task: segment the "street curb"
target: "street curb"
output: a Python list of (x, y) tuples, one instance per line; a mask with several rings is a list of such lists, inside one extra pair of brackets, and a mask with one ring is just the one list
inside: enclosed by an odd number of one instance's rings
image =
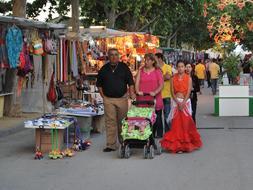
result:
[(1, 130), (0, 128), (0, 138), (6, 137), (7, 136), (12, 135), (14, 134), (22, 131), (25, 130), (23, 123), (16, 126), (17, 127), (12, 127), (7, 129)]

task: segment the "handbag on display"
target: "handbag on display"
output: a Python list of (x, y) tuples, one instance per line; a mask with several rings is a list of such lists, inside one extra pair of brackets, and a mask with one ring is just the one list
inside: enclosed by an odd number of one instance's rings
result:
[(32, 42), (33, 54), (36, 55), (42, 55), (44, 53), (42, 39), (39, 38), (38, 32), (36, 32), (36, 34), (33, 39)]
[(59, 85), (56, 85), (57, 99), (60, 100), (64, 98), (64, 96), (61, 89)]
[(51, 35), (47, 33), (45, 35), (44, 45), (44, 49), (46, 53), (53, 55), (57, 55), (57, 50), (58, 46), (57, 45), (57, 41), (54, 35)]
[(57, 100), (57, 96), (54, 82), (54, 73), (53, 71), (50, 82), (49, 90), (47, 94), (47, 98), (49, 102), (50, 101), (53, 105)]

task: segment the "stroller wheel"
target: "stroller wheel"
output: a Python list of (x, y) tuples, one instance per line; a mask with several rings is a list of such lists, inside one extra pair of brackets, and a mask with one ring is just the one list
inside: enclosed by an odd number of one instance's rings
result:
[(130, 158), (131, 152), (129, 146), (130, 145), (126, 145), (125, 148), (125, 155), (124, 155), (126, 159)]
[(149, 154), (148, 152), (148, 148), (147, 145), (145, 145), (143, 151), (144, 160), (145, 159), (147, 159)]
[(118, 157), (120, 158), (124, 158), (125, 155), (123, 154), (125, 154), (124, 149), (125, 148), (121, 145), (120, 144), (118, 151)]
[(154, 146), (152, 145), (150, 145), (149, 150), (149, 159), (153, 159), (154, 157), (155, 151), (154, 150)]
[(161, 145), (157, 139), (155, 141), (156, 150), (155, 151), (156, 155), (161, 155), (162, 154), (162, 150)]

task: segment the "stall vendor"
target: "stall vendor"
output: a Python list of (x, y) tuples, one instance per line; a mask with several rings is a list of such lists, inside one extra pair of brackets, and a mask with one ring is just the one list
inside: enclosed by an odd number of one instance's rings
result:
[(135, 98), (134, 89), (134, 82), (132, 74), (130, 70), (126, 64), (120, 62), (119, 51), (116, 49), (109, 49), (108, 54), (109, 62), (102, 67), (98, 74), (97, 82), (97, 86), (102, 97), (103, 97), (105, 110), (106, 134), (106, 147), (103, 152), (108, 152), (115, 151), (117, 147), (117, 135), (120, 141), (121, 123), (122, 119), (126, 117), (128, 108), (127, 90), (129, 86), (129, 93), (131, 98)]

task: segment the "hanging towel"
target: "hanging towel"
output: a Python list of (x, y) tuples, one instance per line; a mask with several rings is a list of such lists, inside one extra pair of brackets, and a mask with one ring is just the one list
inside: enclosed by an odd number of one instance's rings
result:
[(63, 68), (64, 66), (63, 72), (64, 70), (63, 75), (63, 79), (65, 83), (67, 80), (67, 76), (68, 68), (66, 67), (68, 67), (67, 63), (68, 51), (67, 44), (67, 40), (64, 39), (64, 57)]
[(63, 41), (64, 40), (60, 39), (60, 51), (61, 49), (60, 56), (60, 81), (63, 82), (63, 74), (62, 76), (63, 70)]
[(75, 41), (71, 42), (73, 43), (73, 47), (72, 56), (73, 60), (72, 63), (72, 67), (71, 68), (73, 73), (73, 77), (77, 77), (78, 75), (78, 62), (77, 57), (76, 42)]

